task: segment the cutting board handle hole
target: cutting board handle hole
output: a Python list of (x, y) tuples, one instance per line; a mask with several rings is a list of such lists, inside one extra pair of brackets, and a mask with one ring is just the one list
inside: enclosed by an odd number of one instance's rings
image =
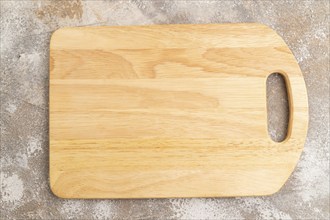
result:
[(284, 76), (280, 73), (273, 73), (268, 76), (266, 83), (267, 105), (267, 123), (268, 133), (271, 139), (276, 142), (281, 142), (285, 140), (288, 134), (289, 116), (290, 118), (289, 111), (289, 106), (288, 93), (286, 81)]

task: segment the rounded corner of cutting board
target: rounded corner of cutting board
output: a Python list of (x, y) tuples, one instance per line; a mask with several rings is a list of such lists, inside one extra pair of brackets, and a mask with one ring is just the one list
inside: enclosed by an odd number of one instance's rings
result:
[(52, 32), (51, 37), (50, 44), (51, 48), (55, 40), (56, 42), (58, 35), (62, 35), (63, 33), (64, 32), (69, 29), (71, 28), (69, 27), (63, 27), (59, 28)]
[[(55, 183), (53, 179), (54, 178), (52, 174), (50, 172), (49, 184), (50, 190), (52, 193), (54, 195), (59, 198), (64, 199), (72, 198), (67, 196), (68, 195), (63, 194), (62, 190), (61, 190), (55, 186)], [(66, 189), (69, 191), (70, 191), (70, 189)]]
[(56, 49), (56, 45), (58, 42), (59, 41), (66, 40), (62, 38), (66, 36), (66, 35), (70, 35), (70, 31), (80, 28), (82, 27), (61, 27), (52, 32), (50, 39), (50, 50), (55, 49)]

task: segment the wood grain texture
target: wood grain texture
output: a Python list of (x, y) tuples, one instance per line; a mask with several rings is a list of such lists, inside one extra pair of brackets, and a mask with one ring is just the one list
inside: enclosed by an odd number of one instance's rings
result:
[[(208, 24), (204, 25), (168, 25), (113, 27), (81, 27), (60, 29), (53, 34), (50, 46), (50, 96), (49, 100), (50, 134), (50, 185), (55, 195), (65, 198), (142, 198), (239, 196), (266, 195), (277, 192), (291, 174), (301, 154), (307, 130), (308, 112), (306, 89), (300, 69), (291, 52), (282, 39), (268, 27), (258, 24)], [(275, 72), (281, 72), (286, 80), (289, 95), (290, 117), (287, 139), (280, 143), (273, 142), (267, 132), (266, 87), (267, 76)]]

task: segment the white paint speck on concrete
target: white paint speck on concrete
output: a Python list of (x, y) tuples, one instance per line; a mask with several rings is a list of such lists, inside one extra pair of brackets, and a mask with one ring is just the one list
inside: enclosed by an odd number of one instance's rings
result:
[(229, 203), (219, 201), (221, 200), (211, 199), (199, 199), (171, 199), (171, 208), (173, 213), (175, 213), (174, 219), (243, 219), (238, 210), (233, 206)]
[(248, 197), (246, 198), (240, 198), (237, 200), (241, 202), (242, 209), (246, 211), (248, 213), (256, 217), (257, 220), (272, 219), (281, 219), (290, 220), (293, 218), (288, 214), (283, 212), (277, 208), (270, 202), (261, 198), (255, 197)]
[(35, 156), (36, 154), (41, 152), (42, 151), (42, 147), (40, 138), (33, 137), (29, 137), (28, 141), (27, 152), (27, 153), (29, 157), (31, 156)]
[(61, 208), (61, 213), (67, 217), (69, 219), (71, 219), (76, 218), (81, 216), (83, 210), (83, 206), (82, 201), (78, 200), (68, 200), (66, 201), (65, 201)]
[[(309, 203), (316, 199), (326, 198), (329, 194), (329, 187), (330, 189), (329, 180), (329, 160), (324, 160), (318, 159), (318, 155), (320, 154), (317, 149), (314, 149), (310, 147), (305, 147), (302, 159), (298, 164), (296, 171), (293, 175), (298, 180), (294, 186), (294, 190), (297, 191), (302, 201), (308, 204)], [(324, 143), (329, 146), (329, 143)]]
[(9, 102), (5, 108), (5, 110), (12, 114), (15, 113), (16, 109), (17, 111), (17, 107), (15, 103), (14, 102), (10, 102), (10, 104)]
[(20, 204), (20, 201), (23, 196), (24, 186), (23, 187), (23, 182), (19, 177), (19, 176), (15, 174), (11, 175), (7, 175), (3, 173), (1, 173), (1, 191), (2, 201), (6, 203), (12, 203), (13, 207), (15, 207)]
[(100, 201), (95, 205), (93, 213), (93, 218), (96, 219), (110, 219), (114, 218), (114, 207), (112, 203), (113, 202), (105, 201)]

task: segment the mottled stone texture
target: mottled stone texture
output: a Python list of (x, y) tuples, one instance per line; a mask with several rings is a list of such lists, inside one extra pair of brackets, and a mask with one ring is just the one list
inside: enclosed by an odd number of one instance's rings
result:
[[(237, 0), (217, 1), (160, 1), (81, 1), (77, 0), (67, 1), (23, 1), (19, 0), (5, 1), (1, 0), (1, 189), (1, 219), (101, 219), (110, 218), (121, 219), (125, 218), (200, 219), (329, 219), (329, 10), (329, 2), (320, 0), (310, 1), (241, 1)], [(308, 135), (303, 154), (295, 171), (281, 191), (273, 196), (241, 198), (119, 200), (67, 200), (59, 199), (51, 193), (48, 182), (48, 86), (49, 44), (51, 33), (58, 28), (66, 26), (101, 25), (129, 25), (187, 23), (224, 23), (226, 22), (258, 22), (268, 25), (280, 34), (296, 56), (305, 78), (309, 100), (310, 119)]]

